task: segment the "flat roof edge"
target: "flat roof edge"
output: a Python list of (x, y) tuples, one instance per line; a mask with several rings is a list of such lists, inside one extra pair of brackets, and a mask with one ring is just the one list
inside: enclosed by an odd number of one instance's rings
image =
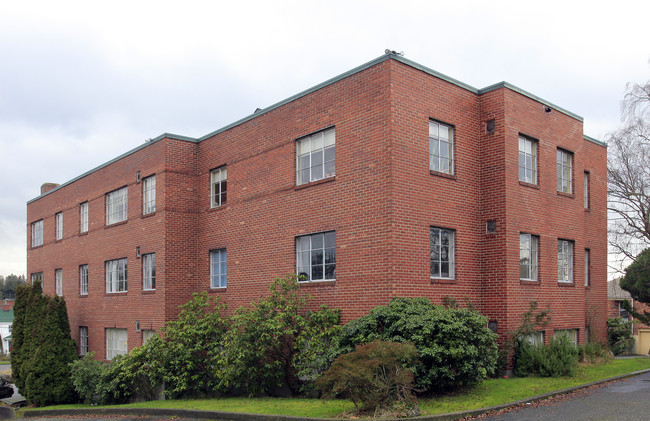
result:
[(381, 56), (327, 80), (287, 98), (229, 124), (198, 138), (199, 142), (214, 136), (246, 122), (305, 96), (353, 75), (359, 73), (372, 67), (389, 59), (395, 59), (401, 56), (390, 53)]
[(28, 205), (35, 201), (79, 180), (93, 173), (94, 172), (103, 168), (144, 148), (165, 138), (190, 142), (197, 143), (197, 139), (185, 136), (177, 135), (169, 133), (164, 133), (156, 137), (149, 139), (142, 144), (108, 161), (103, 163), (96, 167), (91, 169), (76, 177), (60, 185), (55, 188), (32, 199), (26, 202)]
[(498, 83), (494, 84), (480, 90), (479, 95), (486, 93), (502, 88), (505, 88), (520, 94), (536, 101), (562, 113), (579, 121), (582, 122), (584, 121), (583, 117), (557, 105), (540, 97), (518, 87), (508, 82), (503, 81)]
[(583, 134), (584, 139), (591, 142), (603, 147), (607, 148), (608, 146), (606, 142), (601, 141), (597, 139)]

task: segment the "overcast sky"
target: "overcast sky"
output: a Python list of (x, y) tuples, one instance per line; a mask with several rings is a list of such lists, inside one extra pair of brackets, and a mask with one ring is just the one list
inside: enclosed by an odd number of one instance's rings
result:
[(504, 80), (584, 117), (585, 134), (601, 139), (619, 126), (620, 102), (627, 82), (642, 83), (650, 78), (650, 31), (646, 20), (650, 13), (650, 1), (452, 1), (194, 1), (0, 1), (0, 275), (26, 273), (26, 202), (39, 194), (42, 182), (63, 183), (165, 132), (197, 137), (212, 131), (379, 56), (387, 49), (404, 51), (404, 57), (478, 88)]

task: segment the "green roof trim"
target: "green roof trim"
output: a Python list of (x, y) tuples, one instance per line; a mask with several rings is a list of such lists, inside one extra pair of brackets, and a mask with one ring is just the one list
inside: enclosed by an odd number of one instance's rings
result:
[(197, 139), (185, 136), (177, 135), (169, 133), (164, 133), (154, 138), (148, 139), (142, 144), (122, 154), (117, 157), (98, 166), (66, 182), (47, 192), (40, 195), (35, 198), (28, 201), (27, 204), (31, 203), (58, 190), (87, 176), (98, 170), (103, 168), (144, 148), (162, 139), (167, 138), (198, 143)]
[(594, 138), (586, 135), (583, 135), (584, 139), (586, 140), (594, 143), (601, 146), (606, 147), (608, 146), (607, 143)]
[[(502, 88), (511, 90), (578, 120), (583, 123), (582, 117), (507, 82), (501, 82), (479, 89), (422, 65), (397, 54), (390, 52), (323, 82), (249, 115), (198, 138), (166, 133), (155, 137), (121, 155), (94, 168), (27, 202), (29, 204), (119, 160), (132, 154), (160, 140), (167, 138), (197, 143), (214, 136), (269, 112), (344, 79), (368, 69), (390, 59), (394, 60), (476, 94), (481, 95)], [(607, 144), (586, 136), (585, 139), (603, 146)]]
[(518, 93), (540, 103), (565, 114), (583, 123), (583, 118), (580, 116), (554, 104), (539, 97), (516, 86), (504, 81), (494, 84), (480, 90), (479, 95), (493, 91), (501, 88), (505, 88)]

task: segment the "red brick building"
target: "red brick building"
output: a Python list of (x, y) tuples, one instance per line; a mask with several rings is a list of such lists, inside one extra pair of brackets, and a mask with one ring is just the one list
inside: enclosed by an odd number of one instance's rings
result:
[(582, 118), (507, 83), (477, 89), (394, 54), (388, 54), (197, 139), (166, 133), (60, 186), (44, 185), (41, 195), (27, 203), (28, 274), (42, 279), (45, 293), (65, 295), (72, 329), (82, 352), (89, 349), (106, 358), (142, 343), (150, 332), (159, 329), (196, 290), (221, 297), (232, 310), (267, 292), (271, 279), (293, 273), (308, 274), (302, 286), (317, 302), (340, 308), (345, 322), (396, 296), (424, 296), (439, 304), (446, 295), (464, 301), (467, 296), (502, 335), (518, 326), (531, 300), (553, 310), (553, 322), (545, 331), (547, 338), (559, 329), (583, 343), (588, 335), (605, 338), (606, 296), (606, 146), (584, 135)]

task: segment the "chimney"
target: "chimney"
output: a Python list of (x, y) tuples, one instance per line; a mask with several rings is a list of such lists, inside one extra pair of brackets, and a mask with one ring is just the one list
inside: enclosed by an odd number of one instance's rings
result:
[(46, 193), (58, 187), (61, 184), (47, 182), (41, 185), (41, 195)]

